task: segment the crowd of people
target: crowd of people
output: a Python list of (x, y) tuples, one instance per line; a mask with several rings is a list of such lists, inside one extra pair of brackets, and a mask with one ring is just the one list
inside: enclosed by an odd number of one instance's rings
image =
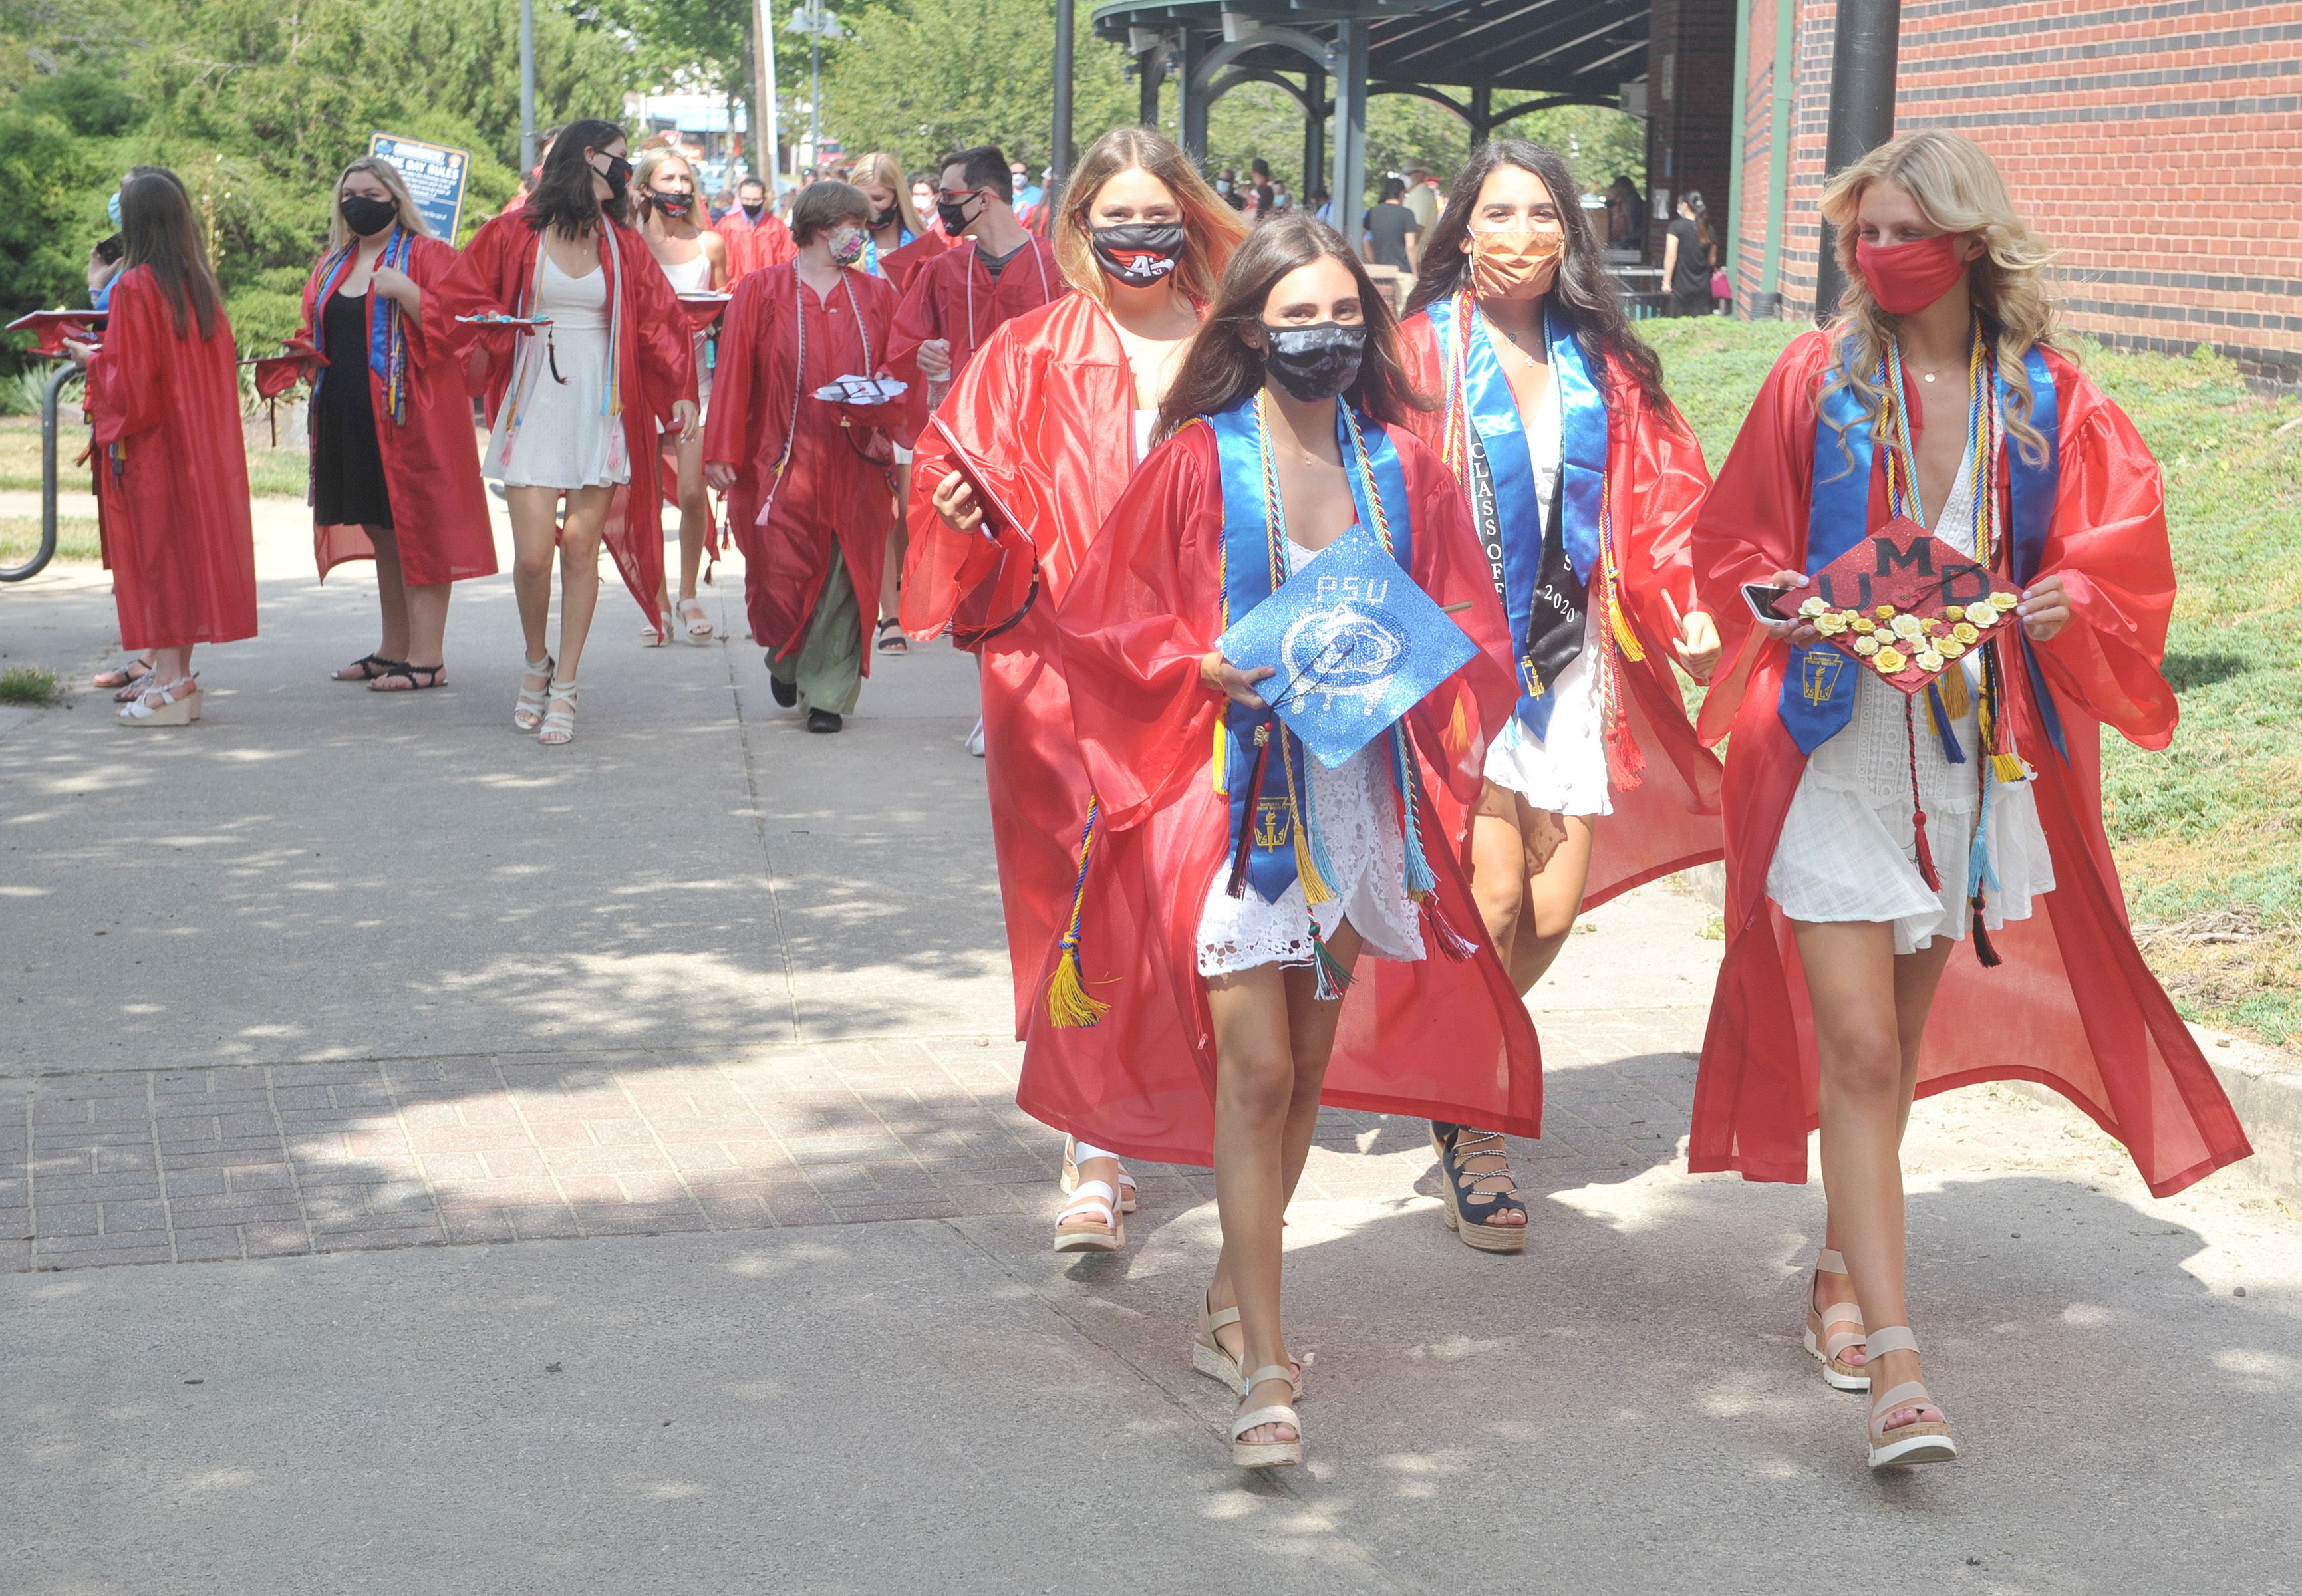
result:
[[(1865, 1392), (1871, 1467), (1954, 1457), (1950, 1418), (1926, 1384), (1907, 1292), (1900, 1142), (1916, 1096), (1993, 1078), (2043, 1081), (2086, 1109), (2164, 1196), (2249, 1151), (2220, 1085), (2136, 950), (2101, 820), (2099, 729), (2163, 748), (2177, 715), (2160, 663), (2174, 585), (2158, 469), (2131, 424), (2068, 357), (2037, 237), (1977, 146), (1942, 131), (1898, 137), (1835, 177), (1825, 199), (1848, 286), (1835, 321), (1785, 350), (1714, 482), (1607, 269), (1606, 246), (1558, 155), (1512, 139), (1483, 144), (1448, 186), (1396, 184), (1413, 285), (1403, 321), (1350, 239), (1253, 172), (1248, 197), (1147, 127), (1106, 132), (1051, 201), (996, 147), (956, 150), (925, 178), (876, 153), (798, 190), (783, 219), (752, 185), (707, 230), (688, 164), (594, 121), (561, 130), (525, 199), (457, 251), (429, 237), (388, 164), (348, 166), (293, 357), (313, 375), (314, 509), (321, 562), (373, 557), (383, 604), (380, 648), (340, 672), (383, 692), (437, 686), (449, 585), (493, 570), (482, 475), (508, 499), (526, 663), (512, 718), (548, 745), (569, 742), (603, 542), (659, 640), (710, 634), (691, 599), (720, 494), (777, 701), (836, 732), (878, 655), (947, 636), (974, 655), (1026, 1110), (1066, 1138), (1057, 1251), (1118, 1250), (1138, 1200), (1127, 1158), (1213, 1166), (1222, 1235), (1187, 1356), (1239, 1397), (1230, 1449), (1242, 1467), (1299, 1462), (1306, 1369), (1283, 1330), (1281, 1231), (1323, 1102), (1428, 1121), (1454, 1234), (1485, 1252), (1523, 1250), (1529, 1223), (1503, 1138), (1541, 1131), (1541, 1051), (1526, 1003), (1584, 911), (1658, 876), (1724, 859), (1726, 946), (1697, 1078), (1689, 1167), (1802, 1182), (1817, 1125), (1828, 1211), (1803, 1310), (1805, 1344), (1832, 1387)], [(197, 718), (191, 648), (253, 634), (256, 609), (229, 328), (180, 183), (140, 168), (121, 190), (125, 260), (88, 384), (124, 643), (149, 664), (123, 691), (131, 726)], [(1372, 548), (1462, 631), (1469, 660), (1332, 764), (1274, 711), (1294, 685), (1225, 654), (1225, 634), (1309, 572)], [(1926, 535), (2003, 590), (1945, 618), (1771, 601), (1895, 528)], [(1935, 678), (1914, 698), (1854, 662), (1906, 644)], [(683, 522), (677, 595), (663, 566), (665, 501)], [(1680, 674), (1708, 689), (1690, 718)]]

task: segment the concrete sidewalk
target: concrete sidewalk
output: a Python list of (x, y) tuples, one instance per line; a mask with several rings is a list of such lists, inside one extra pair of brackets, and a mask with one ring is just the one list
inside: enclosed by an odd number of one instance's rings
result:
[[(3, 1589), (38, 1596), (96, 1592), (951, 1592), (1962, 1591), (2292, 1591), (2301, 1549), (2289, 1440), (2302, 1400), (2302, 1214), (2224, 1175), (2162, 1203), (2079, 1117), (1989, 1088), (1921, 1105), (1910, 1141), (1913, 1305), (1966, 1457), (1949, 1467), (1879, 1481), (1861, 1468), (1861, 1403), (1824, 1389), (1796, 1339), (1820, 1192), (1680, 1174), (1693, 1063), (1717, 955), (1703, 903), (1658, 885), (1597, 912), (1539, 995), (1549, 1096), (1545, 1138), (1517, 1151), (1533, 1228), (1526, 1257), (1474, 1255), (1444, 1231), (1420, 1125), (1330, 1113), (1289, 1231), (1291, 1323), (1312, 1366), (1306, 1469), (1240, 1479), (1219, 1444), (1231, 1400), (1184, 1357), (1215, 1228), (1204, 1172), (1148, 1168), (1123, 1254), (1068, 1264), (1046, 1251), (1058, 1140), (1013, 1109), (1010, 1001), (979, 765), (958, 747), (974, 711), (971, 665), (940, 647), (881, 664), (845, 734), (811, 738), (769, 701), (728, 568), (711, 601), (729, 642), (643, 651), (630, 601), (609, 583), (588, 661), (578, 743), (546, 751), (507, 724), (519, 655), (507, 583), (458, 589), (445, 691), (388, 698), (323, 677), (373, 644), (373, 593), (358, 567), (316, 588), (297, 513), (265, 518), (262, 639), (202, 653), (209, 718), (187, 734), (122, 733), (99, 698), (0, 719), (1, 1229), (0, 1490), (13, 1507)], [(0, 651), (86, 673), (112, 646), (110, 598), (98, 575), (60, 570), (0, 596)]]

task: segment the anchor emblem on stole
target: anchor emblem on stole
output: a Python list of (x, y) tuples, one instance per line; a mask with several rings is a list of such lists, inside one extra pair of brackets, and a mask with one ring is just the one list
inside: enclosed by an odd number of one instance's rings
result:
[(1819, 707), (1833, 699), (1840, 675), (1847, 662), (1845, 657), (1833, 647), (1818, 646), (1808, 651), (1804, 656), (1802, 683), (1802, 696), (1810, 705)]

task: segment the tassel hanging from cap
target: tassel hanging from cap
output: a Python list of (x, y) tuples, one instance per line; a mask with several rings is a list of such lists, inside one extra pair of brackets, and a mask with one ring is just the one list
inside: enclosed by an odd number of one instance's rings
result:
[(1985, 969), (1995, 969), (2003, 963), (2003, 959), (1995, 949), (1988, 933), (1984, 918), (1984, 897), (1978, 892), (1970, 901), (1971, 914), (1971, 937), (1978, 962)]
[(1953, 712), (1947, 709), (1939, 684), (1929, 684), (1926, 691), (1929, 721), (1946, 761), (1953, 766), (1966, 763), (1966, 756), (1953, 727)]
[(1477, 945), (1461, 934), (1447, 918), (1435, 892), (1420, 899), (1418, 907), (1424, 919), (1428, 934), (1450, 961), (1460, 962), (1474, 957), (1477, 952)]
[(1927, 819), (1920, 792), (1915, 750), (1915, 698), (1905, 695), (1906, 741), (1909, 750), (1911, 786), (1913, 801), (1912, 818), (1917, 869), (1928, 889), (1940, 892), (1942, 882), (1932, 853), (1927, 829)]

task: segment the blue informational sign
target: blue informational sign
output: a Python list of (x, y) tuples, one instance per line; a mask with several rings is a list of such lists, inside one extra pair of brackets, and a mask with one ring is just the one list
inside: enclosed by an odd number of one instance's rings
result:
[(389, 161), (401, 172), (417, 208), (439, 238), (455, 244), (467, 183), (470, 156), (466, 151), (402, 136), (378, 131), (372, 134), (369, 154)]
[(1392, 725), (1474, 657), (1475, 645), (1384, 550), (1363, 525), (1357, 525), (1302, 567), (1217, 640), (1222, 656), (1241, 670), (1273, 666), (1277, 673), (1257, 689), (1315, 758), (1332, 769)]

